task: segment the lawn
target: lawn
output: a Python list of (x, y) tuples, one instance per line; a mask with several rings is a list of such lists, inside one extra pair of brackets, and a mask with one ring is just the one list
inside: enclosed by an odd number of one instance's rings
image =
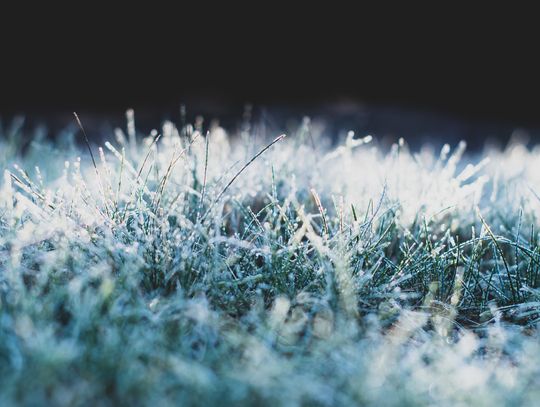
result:
[(287, 136), (266, 132), (256, 123), (245, 122), (236, 132), (198, 122), (181, 126), (168, 121), (150, 134), (137, 133), (132, 111), (127, 112), (127, 127), (102, 136), (110, 139), (101, 146), (88, 140), (82, 124), (51, 139), (15, 120), (0, 129), (0, 405), (112, 405), (266, 405), (270, 406), (385, 405), (537, 405), (540, 394), (540, 344), (537, 326), (540, 316), (540, 149), (512, 143), (503, 150), (487, 149), (483, 153), (467, 154), (465, 142), (455, 146), (410, 148), (403, 139), (388, 149), (371, 136), (349, 132), (332, 139), (307, 119)]

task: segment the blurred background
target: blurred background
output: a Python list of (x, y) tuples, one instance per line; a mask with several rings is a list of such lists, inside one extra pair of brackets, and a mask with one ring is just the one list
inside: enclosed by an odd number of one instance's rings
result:
[(540, 141), (540, 113), (538, 107), (540, 89), (535, 24), (507, 13), (498, 21), (490, 14), (471, 15), (470, 11), (457, 11), (458, 21), (449, 10), (438, 10), (429, 18), (410, 19), (394, 8), (389, 8), (376, 21), (362, 11), (322, 10), (322, 17), (315, 17), (310, 10), (272, 10), (268, 7), (246, 7), (238, 13), (223, 14), (214, 7), (196, 11), (191, 8), (153, 14), (143, 9), (142, 17), (135, 17), (123, 9), (117, 15), (111, 10), (89, 6), (53, 20), (36, 9), (3, 14), (0, 72), (0, 114), (5, 126), (14, 116), (25, 115), (27, 128), (45, 123), (51, 135), (73, 124), (72, 112), (77, 111), (91, 136), (99, 137), (111, 127), (124, 125), (124, 110), (135, 108), (137, 128), (145, 132), (157, 127), (166, 119), (180, 121), (180, 106), (185, 105), (188, 121), (202, 114), (209, 123), (214, 118), (231, 131), (243, 122), (247, 105), (254, 120), (264, 121), (272, 131), (286, 130), (305, 116), (323, 120), (328, 135), (338, 135), (340, 130), (353, 130), (387, 140), (403, 137), (411, 144), (467, 141), (471, 149), (480, 149), (486, 142), (504, 144), (514, 136), (533, 144)]

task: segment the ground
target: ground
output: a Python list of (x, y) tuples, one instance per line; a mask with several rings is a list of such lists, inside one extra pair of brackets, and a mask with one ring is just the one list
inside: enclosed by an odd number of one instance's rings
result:
[(534, 405), (540, 393), (540, 345), (537, 328), (540, 299), (540, 250), (538, 243), (540, 196), (540, 151), (514, 143), (505, 148), (468, 156), (465, 143), (435, 151), (427, 145), (413, 151), (402, 139), (388, 150), (379, 146), (377, 138), (351, 132), (333, 144), (307, 119), (290, 135), (269, 134), (247, 120), (236, 135), (214, 125), (206, 129), (202, 122), (180, 126), (168, 121), (151, 134), (138, 134), (130, 111), (126, 129), (117, 129), (102, 147), (89, 143), (82, 129), (65, 132), (52, 141), (37, 134), (30, 136), (15, 121), (0, 134), (0, 297), (0, 394), (4, 405)]

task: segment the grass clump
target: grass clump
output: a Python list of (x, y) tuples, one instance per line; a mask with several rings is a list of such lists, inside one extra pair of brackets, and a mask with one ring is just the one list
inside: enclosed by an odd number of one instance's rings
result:
[(3, 174), (0, 196), (0, 392), (2, 405), (353, 405), (449, 405), (534, 404), (539, 391), (540, 356), (537, 327), (540, 301), (538, 222), (540, 183), (537, 168), (540, 151), (513, 144), (504, 151), (487, 151), (479, 160), (464, 156), (464, 143), (452, 151), (446, 145), (438, 155), (426, 147), (414, 154), (402, 140), (387, 152), (373, 145), (371, 137), (359, 138), (351, 132), (336, 148), (305, 121), (298, 133), (262, 142), (256, 127), (234, 140), (219, 126), (203, 129), (201, 124), (179, 127), (169, 121), (148, 136), (137, 134), (130, 111), (127, 132), (118, 129), (114, 140), (82, 157), (72, 131), (52, 143), (39, 135), (25, 142), (19, 122), (1, 132), (0, 161)]

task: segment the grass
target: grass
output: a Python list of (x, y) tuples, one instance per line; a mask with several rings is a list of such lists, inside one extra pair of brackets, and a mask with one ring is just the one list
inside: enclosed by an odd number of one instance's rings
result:
[(480, 157), (466, 156), (464, 144), (437, 152), (427, 147), (412, 153), (402, 140), (385, 153), (370, 137), (358, 138), (351, 132), (335, 147), (307, 121), (286, 137), (265, 140), (255, 126), (245, 126), (240, 137), (230, 137), (222, 128), (167, 123), (148, 136), (136, 133), (133, 112), (128, 112), (127, 135), (121, 130), (100, 149), (87, 143), (86, 150), (77, 146), (87, 138), (74, 128), (50, 142), (39, 132), (28, 138), (17, 120), (0, 131), (0, 165), (4, 176), (0, 186), (0, 404), (5, 405), (487, 405), (534, 405), (540, 395), (540, 345), (537, 328), (540, 315), (540, 250), (538, 242), (540, 199), (539, 150), (513, 144), (503, 151), (489, 150)]

